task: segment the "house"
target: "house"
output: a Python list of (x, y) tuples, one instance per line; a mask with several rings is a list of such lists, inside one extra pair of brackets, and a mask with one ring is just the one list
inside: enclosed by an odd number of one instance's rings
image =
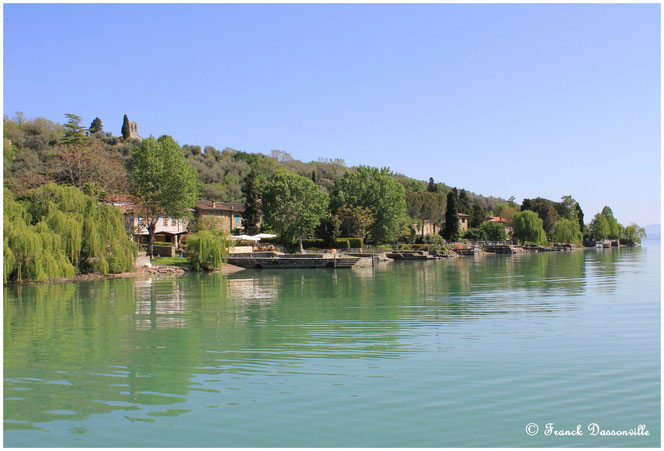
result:
[(505, 227), (506, 235), (511, 236), (513, 232), (513, 226), (512, 228), (511, 223), (508, 219), (497, 216), (489, 216), (487, 219), (488, 222), (496, 222), (504, 225)]
[(459, 230), (460, 232), (464, 232), (468, 230), (468, 222), (470, 215), (462, 213), (458, 213), (459, 219)]
[[(418, 236), (422, 235), (426, 236), (430, 235), (435, 234), (440, 230), (436, 225), (427, 220), (426, 220), (412, 224), (412, 226)], [(422, 225), (422, 228), (419, 227)]]
[[(123, 214), (125, 222), (125, 226), (132, 239), (139, 244), (147, 244), (149, 237), (146, 219), (137, 215), (135, 211), (135, 205), (131, 196), (125, 195), (112, 195), (107, 197), (107, 202), (120, 209)], [(155, 227), (155, 243), (164, 242), (172, 243), (177, 247), (181, 240), (187, 233), (188, 220), (165, 217), (159, 219)]]
[(242, 220), (242, 213), (244, 213), (244, 203), (232, 203), (202, 200), (195, 203), (194, 210), (194, 214), (196, 218), (207, 217), (217, 224), (217, 227), (232, 234), (234, 229), (243, 229)]

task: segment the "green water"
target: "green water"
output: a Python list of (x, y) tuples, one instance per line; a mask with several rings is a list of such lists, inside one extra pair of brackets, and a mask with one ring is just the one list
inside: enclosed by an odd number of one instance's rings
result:
[[(231, 275), (188, 275), (179, 278), (145, 281), (127, 279), (7, 287), (4, 292), (4, 446), (136, 446), (292, 447), (487, 446), (660, 446), (660, 246), (656, 244), (641, 248), (533, 255), (468, 257), (434, 262), (390, 263), (372, 270), (249, 270)], [(609, 429), (629, 429), (645, 423), (650, 436), (591, 437), (585, 428), (592, 422)], [(572, 430), (580, 423), (585, 436), (544, 436), (545, 423)], [(531, 438), (524, 430), (529, 423), (537, 423), (541, 431)]]

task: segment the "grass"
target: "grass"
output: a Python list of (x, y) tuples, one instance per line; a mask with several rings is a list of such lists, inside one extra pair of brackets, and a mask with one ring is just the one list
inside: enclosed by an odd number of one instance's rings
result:
[(177, 256), (175, 257), (161, 257), (154, 259), (150, 262), (153, 264), (159, 265), (182, 266), (188, 266), (190, 263), (187, 258), (181, 259)]

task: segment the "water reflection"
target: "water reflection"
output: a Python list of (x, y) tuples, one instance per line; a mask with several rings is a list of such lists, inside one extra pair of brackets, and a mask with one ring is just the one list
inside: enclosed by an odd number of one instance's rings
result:
[[(49, 424), (59, 420), (79, 421), (92, 415), (122, 411), (125, 422), (156, 422), (192, 412), (182, 405), (196, 392), (215, 394), (235, 388), (229, 376), (245, 380), (257, 374), (272, 375), (334, 373), (334, 360), (351, 359), (401, 359), (420, 350), (410, 344), (418, 328), (469, 323), (492, 314), (511, 318), (524, 313), (536, 315), (561, 315), (581, 308), (579, 297), (587, 291), (589, 277), (599, 278), (603, 292), (615, 290), (623, 259), (631, 252), (579, 252), (534, 255), (469, 257), (435, 262), (395, 263), (351, 270), (245, 271), (231, 275), (201, 274), (158, 280), (117, 279), (92, 282), (14, 286), (4, 289), (5, 429), (48, 430)], [(87, 434), (86, 427), (73, 427), (72, 434)]]

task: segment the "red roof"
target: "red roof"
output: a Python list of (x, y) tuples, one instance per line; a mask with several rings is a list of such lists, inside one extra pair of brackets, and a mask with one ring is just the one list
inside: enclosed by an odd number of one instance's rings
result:
[(505, 218), (493, 216), (490, 216), (488, 220), (490, 222), (498, 222), (506, 224), (510, 222)]
[(199, 210), (214, 211), (230, 211), (240, 213), (244, 212), (244, 203), (233, 203), (210, 201), (203, 200), (195, 203), (195, 209)]
[(462, 213), (458, 213), (458, 216), (461, 217), (469, 217), (470, 215)]

